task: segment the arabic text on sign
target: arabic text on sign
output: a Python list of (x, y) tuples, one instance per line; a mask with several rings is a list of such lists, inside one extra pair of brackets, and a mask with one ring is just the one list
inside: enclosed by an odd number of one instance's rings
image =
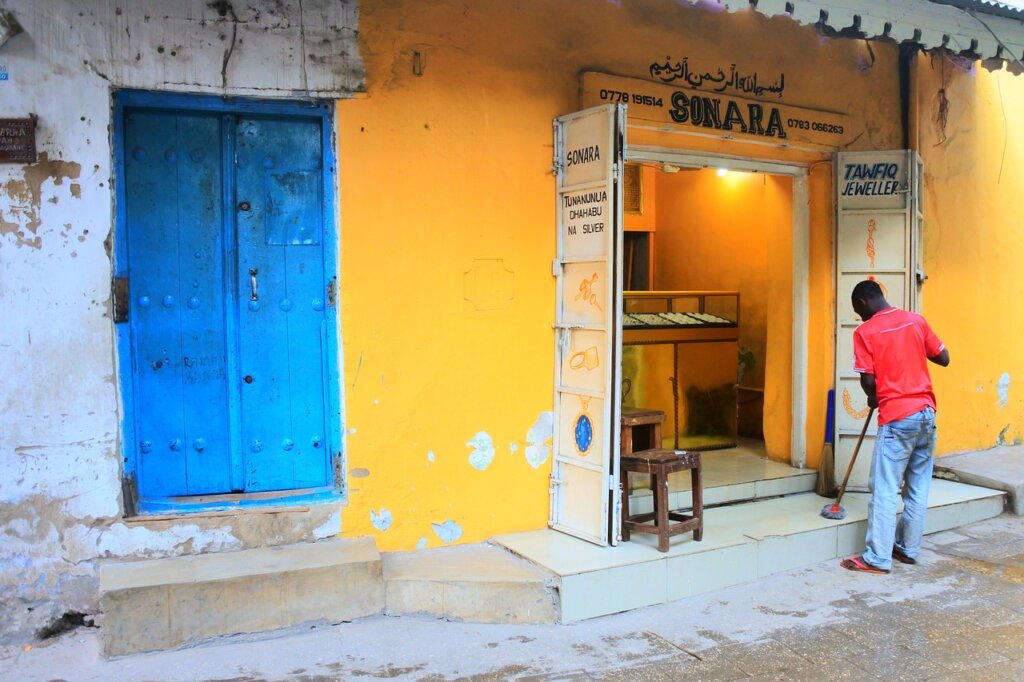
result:
[(720, 67), (714, 74), (709, 71), (699, 73), (690, 69), (688, 58), (684, 58), (672, 64), (670, 57), (666, 57), (666, 61), (660, 64), (656, 61), (650, 65), (649, 72), (651, 76), (665, 83), (681, 80), (695, 89), (708, 89), (721, 93), (728, 89), (742, 93), (760, 96), (766, 93), (776, 94), (780, 99), (785, 86), (785, 75), (781, 73), (778, 80), (772, 85), (760, 85), (759, 76), (756, 72), (751, 75), (744, 75), (738, 71), (735, 64), (731, 64), (728, 76)]

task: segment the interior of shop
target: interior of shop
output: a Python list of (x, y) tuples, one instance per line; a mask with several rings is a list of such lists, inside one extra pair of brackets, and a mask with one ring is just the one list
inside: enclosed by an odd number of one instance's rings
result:
[[(787, 396), (791, 380), (793, 180), (789, 176), (714, 167), (692, 168), (661, 162), (632, 162), (627, 165), (624, 199), (622, 414), (651, 411), (663, 413), (659, 443), (652, 443), (653, 431), (645, 431), (632, 450), (653, 447), (702, 451), (705, 489), (785, 477), (795, 471), (789, 464), (791, 409)], [(670, 481), (670, 491), (678, 493), (689, 490), (689, 477), (681, 474)]]

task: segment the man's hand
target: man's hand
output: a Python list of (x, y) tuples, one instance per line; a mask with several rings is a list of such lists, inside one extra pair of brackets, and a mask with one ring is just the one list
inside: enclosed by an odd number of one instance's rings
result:
[(875, 378), (874, 374), (862, 373), (860, 376), (860, 384), (867, 397), (867, 403), (870, 408), (877, 408), (878, 404), (877, 399)]

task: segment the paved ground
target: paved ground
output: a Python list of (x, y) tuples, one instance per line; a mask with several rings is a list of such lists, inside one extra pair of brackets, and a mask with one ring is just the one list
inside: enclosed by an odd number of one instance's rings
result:
[(689, 680), (1024, 680), (1024, 517), (1005, 516), (928, 537), (919, 566), (897, 565), (890, 576), (855, 575), (828, 562), (707, 595), (569, 626), (490, 626), (405, 618), (376, 617), (350, 623), (276, 633), (272, 636), (228, 638), (184, 650), (102, 660), (96, 629), (79, 629), (25, 651), (20, 646), (0, 651), (0, 679), (27, 682), (34, 680), (338, 680), (382, 678), (420, 680)]

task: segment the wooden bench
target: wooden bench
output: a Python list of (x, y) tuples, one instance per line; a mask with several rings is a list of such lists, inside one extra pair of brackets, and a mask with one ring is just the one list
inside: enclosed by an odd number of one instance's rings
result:
[[(629, 541), (631, 531), (658, 535), (658, 549), (662, 552), (668, 552), (670, 536), (692, 531), (694, 540), (701, 541), (703, 529), (702, 473), (700, 453), (659, 449), (650, 449), (628, 454), (621, 453), (622, 536), (623, 541)], [(630, 472), (648, 474), (651, 478), (654, 507), (654, 512), (631, 515), (629, 509), (629, 484), (628, 477)], [(673, 472), (691, 470), (692, 488), (692, 510), (689, 514), (669, 510), (668, 476)], [(653, 526), (645, 523), (654, 520)]]

